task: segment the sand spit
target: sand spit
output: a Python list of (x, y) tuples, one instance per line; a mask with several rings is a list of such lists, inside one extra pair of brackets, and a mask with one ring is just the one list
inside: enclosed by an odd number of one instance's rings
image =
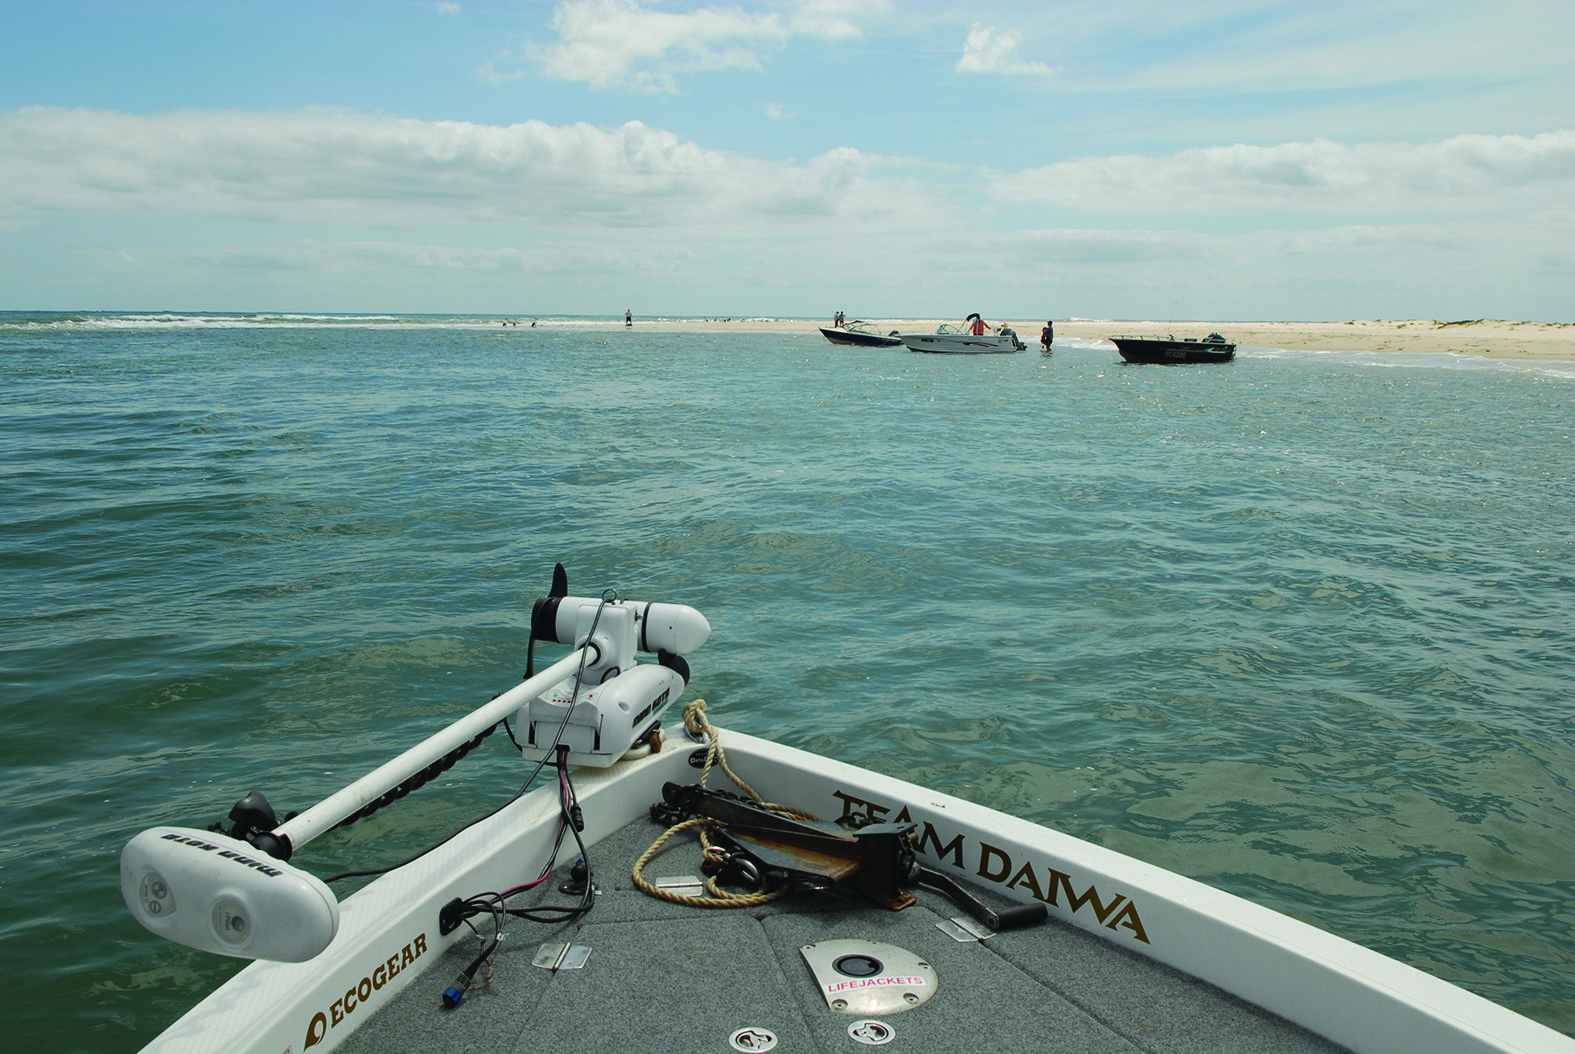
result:
[[(1200, 338), (1216, 331), (1239, 345), (1340, 351), (1448, 353), (1492, 358), (1566, 360), (1575, 361), (1575, 323), (1516, 322), (1492, 319), (1441, 321), (1427, 319), (1330, 322), (1179, 322), (1072, 320), (1055, 320), (1056, 336), (1102, 339), (1114, 334), (1148, 334)], [(643, 322), (636, 317), (635, 328), (719, 331), (814, 332), (831, 321), (759, 318), (702, 319), (667, 322)], [(933, 332), (941, 320), (868, 319), (883, 331)], [(1044, 321), (1008, 321), (1030, 348), (1036, 348)]]

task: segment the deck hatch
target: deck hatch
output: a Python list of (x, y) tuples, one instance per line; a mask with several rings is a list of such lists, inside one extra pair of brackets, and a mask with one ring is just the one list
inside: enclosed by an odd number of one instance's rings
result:
[(833, 1011), (864, 1016), (881, 1016), (908, 1010), (920, 1005), (933, 996), (937, 984), (935, 971), (929, 964), (907, 950), (890, 945), (858, 940), (831, 940), (801, 947), (800, 951), (815, 978), (822, 996)]

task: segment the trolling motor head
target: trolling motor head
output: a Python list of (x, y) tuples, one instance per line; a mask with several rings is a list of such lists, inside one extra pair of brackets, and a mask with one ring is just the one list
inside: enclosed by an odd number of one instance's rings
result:
[[(684, 605), (623, 600), (610, 591), (599, 598), (567, 596), (567, 575), (559, 563), (549, 595), (537, 599), (532, 608), (530, 641), (541, 639), (590, 650), (579, 672), (521, 707), (517, 722), (525, 729), (524, 752), (529, 758), (552, 752), (558, 744), (568, 747), (570, 763), (606, 768), (659, 727), (663, 712), (682, 694), (691, 672), (682, 656), (699, 648), (709, 637), (710, 625), (699, 611)], [(655, 653), (657, 664), (638, 664), (637, 652)]]

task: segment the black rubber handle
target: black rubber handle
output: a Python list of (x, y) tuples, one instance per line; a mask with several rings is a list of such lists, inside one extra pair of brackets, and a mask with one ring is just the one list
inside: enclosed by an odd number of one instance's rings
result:
[(998, 930), (1010, 929), (1034, 925), (1044, 922), (1049, 916), (1048, 910), (1044, 904), (1030, 904), (1010, 908), (996, 914), (995, 927)]
[(1017, 906), (998, 913), (967, 891), (948, 875), (926, 868), (920, 868), (920, 881), (947, 894), (951, 899), (979, 921), (996, 931), (1032, 925), (1045, 921), (1048, 917), (1048, 909), (1041, 903)]

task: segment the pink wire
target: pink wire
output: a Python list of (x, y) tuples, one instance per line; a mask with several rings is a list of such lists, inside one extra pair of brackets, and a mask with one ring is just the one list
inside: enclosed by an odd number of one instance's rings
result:
[[(506, 897), (538, 886), (550, 876), (555, 860), (556, 852), (546, 863), (542, 872), (537, 879), (515, 886), (502, 892), (499, 896)], [(569, 789), (565, 772), (559, 768), (560, 800), (566, 802)], [(555, 835), (555, 845), (561, 844), (561, 839), (564, 829), (564, 820), (560, 809), (560, 815), (557, 831)]]

